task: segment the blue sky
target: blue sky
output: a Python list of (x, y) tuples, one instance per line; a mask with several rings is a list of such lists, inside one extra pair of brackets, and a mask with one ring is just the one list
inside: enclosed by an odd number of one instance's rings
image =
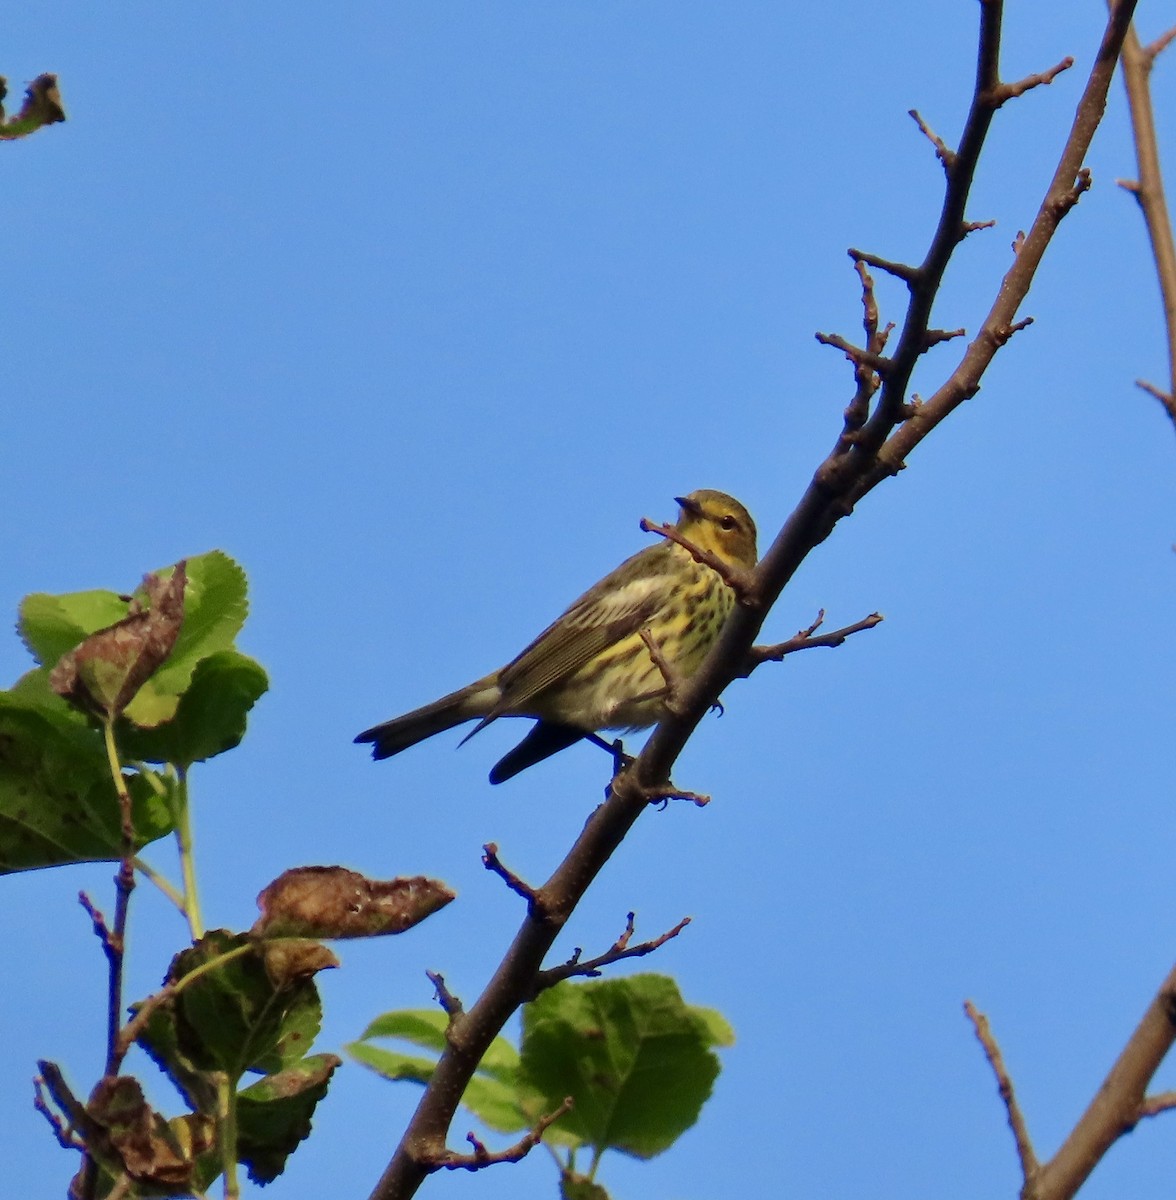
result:
[[(209, 924), (248, 927), (259, 889), (288, 865), (339, 862), (377, 876), (430, 873), (458, 889), (459, 901), (402, 939), (343, 947), (344, 968), (322, 981), (328, 1009), (319, 1048), (336, 1049), (383, 1009), (429, 1005), (428, 967), (472, 1001), (516, 929), (520, 905), (478, 862), (484, 840), (532, 881), (553, 869), (602, 792), (607, 763), (583, 746), (493, 791), (484, 776), (519, 729), (492, 727), (458, 752), (454, 733), (375, 765), (351, 736), (501, 664), (598, 576), (647, 542), (638, 518), (671, 519), (674, 494), (718, 486), (747, 503), (767, 544), (835, 438), (851, 373), (813, 331), (858, 332), (861, 307), (845, 248), (921, 258), (939, 207), (942, 173), (908, 108), (953, 142), (970, 98), (977, 5), (839, 3), (816, 12), (767, 3), (383, 3), (163, 7), (128, 1), (114, 8), (43, 6), (10, 14), (1, 69), (16, 89), (42, 70), (58, 71), (70, 122), (3, 148), (7, 226), (0, 422), (1, 600), (11, 617), (26, 592), (132, 587), (144, 571), (219, 546), (249, 571), (253, 614), (239, 642), (272, 676), (243, 747), (193, 773), (199, 857)], [(1135, 170), (1119, 83), (1089, 159), (1096, 184), (1064, 224), (1024, 309), (1038, 320), (999, 355), (980, 392), (807, 561), (767, 623), (785, 638), (824, 608), (836, 626), (881, 609), (887, 622), (835, 652), (811, 651), (735, 685), (678, 762), (677, 782), (716, 797), (705, 811), (678, 805), (643, 818), (576, 915), (560, 948), (600, 952), (636, 909), (641, 937), (693, 916), (690, 930), (643, 965), (675, 975), (687, 999), (723, 1010), (739, 1036), (699, 1126), (651, 1164), (606, 1160), (601, 1179), (616, 1196), (700, 1197), (777, 1189), (800, 1196), (1013, 1195), (1020, 1183), (1003, 1112), (960, 1006), (970, 996), (994, 1022), (1041, 1154), (1050, 1153), (1088, 1100), (1173, 959), (1171, 751), (1176, 442), (1157, 405), (1131, 382), (1166, 375), (1155, 281), (1135, 203), (1112, 182)], [(53, 1057), (82, 1091), (100, 1070), (105, 966), (75, 897), (81, 886), (109, 904), (109, 866), (5, 878), (0, 1105), (13, 1195), (53, 1194), (74, 1169), (29, 1105), (34, 1058)], [(1102, 8), (1022, 0), (1006, 14), (1005, 77), (1016, 78), (1074, 54), (1077, 68), (1000, 112), (968, 216), (999, 223), (963, 244), (935, 315), (939, 326), (976, 328), (1049, 179), (1101, 31)], [(275, 1194), (366, 1196), (417, 1098), (347, 1065)], [(1083, 1196), (1168, 1196), (1176, 1160), (1171, 1118), (1148, 1123), (1114, 1149)], [(153, 991), (184, 931), (147, 887), (135, 895), (128, 995)], [(423, 1195), (554, 1195), (550, 1164), (539, 1154), (517, 1167), (430, 1181)], [(958, 359), (958, 343), (928, 355), (914, 385), (928, 395)], [(1170, 61), (1153, 78), (1162, 131), (1176, 129)], [(28, 666), (14, 636), (0, 644), (5, 682)], [(901, 317), (901, 291), (880, 281), (884, 317)]]

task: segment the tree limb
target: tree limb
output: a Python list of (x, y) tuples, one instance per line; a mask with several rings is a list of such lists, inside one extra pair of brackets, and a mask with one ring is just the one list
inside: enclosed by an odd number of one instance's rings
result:
[(684, 684), (679, 713), (663, 719), (636, 760), (615, 777), (605, 802), (591, 815), (577, 841), (550, 879), (537, 890), (527, 915), (492, 979), (469, 1011), (451, 1021), (445, 1049), (402, 1139), (372, 1194), (372, 1200), (406, 1200), (446, 1155), (445, 1138), (459, 1101), (484, 1052), (532, 988), (550, 948), (577, 903), (647, 805), (649, 794), (667, 786), (672, 766), (699, 721), (743, 667), (767, 611), (810, 551), (825, 539), (857, 498), (901, 467), (903, 455), (979, 386), (979, 379), (1000, 344), (997, 331), (1008, 330), (1061, 217), (1077, 199), (1080, 167), (1103, 111), (1113, 68), (1134, 6), (1133, 0), (1121, 0), (1114, 10), (1053, 183), (1013, 268), (1013, 277), (1006, 276), (989, 318), (954, 375), (933, 399), (912, 411), (905, 396), (916, 361), (925, 352), (933, 300), (952, 253), (966, 232), (964, 211), (974, 173), (995, 109), (1002, 0), (981, 0), (980, 48), (972, 103), (958, 152), (946, 164), (948, 182), (939, 224), (911, 292), (905, 323), (870, 417), (847, 437), (843, 433), (752, 575), (754, 604), (739, 603), (701, 668)]

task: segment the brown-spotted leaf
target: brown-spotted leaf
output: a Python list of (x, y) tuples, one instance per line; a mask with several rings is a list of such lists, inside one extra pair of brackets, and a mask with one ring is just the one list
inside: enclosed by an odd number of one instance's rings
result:
[(193, 1146), (185, 1147), (167, 1121), (147, 1104), (138, 1080), (128, 1076), (106, 1076), (97, 1084), (86, 1107), (89, 1118), (99, 1130), (108, 1150), (116, 1156), (132, 1179), (170, 1189), (181, 1187), (191, 1179), (194, 1166)]
[(262, 940), (261, 950), (266, 971), (272, 984), (279, 989), (302, 979), (310, 977), (322, 970), (339, 967), (340, 961), (328, 948), (316, 940), (305, 938), (282, 938), (277, 940)]
[[(0, 103), (0, 140), (11, 140), (25, 136), (43, 126), (64, 121), (66, 118), (58, 86), (57, 76), (53, 74), (42, 74), (32, 81), (26, 90), (24, 102), (19, 112), (14, 116), (7, 118)], [(0, 76), (0, 101), (7, 96), (7, 81)]]
[(354, 938), (400, 933), (418, 923), (453, 900), (456, 894), (442, 882), (419, 876), (384, 881), (371, 879), (340, 866), (311, 866), (289, 869), (266, 887), (257, 898), (262, 913), (251, 932), (258, 937)]
[(62, 657), (50, 673), (49, 682), (54, 691), (79, 707), (109, 718), (117, 717), (133, 699), (142, 686), (168, 658), (177, 640), (183, 620), (186, 563), (182, 560), (165, 582), (153, 574), (145, 577), (144, 585), (149, 607), (133, 611), (123, 619), (86, 637), (81, 643)]
[(315, 1108), (325, 1095), (333, 1073), (342, 1061), (332, 1054), (312, 1055), (291, 1067), (265, 1077), (238, 1094), (238, 1159), (247, 1165), (250, 1178), (261, 1185), (270, 1182), (283, 1171), (287, 1158), (311, 1132), (311, 1122)]

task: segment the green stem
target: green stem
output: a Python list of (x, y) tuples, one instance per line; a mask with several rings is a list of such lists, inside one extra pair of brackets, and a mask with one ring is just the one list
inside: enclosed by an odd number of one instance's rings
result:
[(133, 866), (137, 870), (160, 890), (181, 912), (186, 914), (185, 900), (180, 891), (166, 878), (149, 865), (146, 861), (136, 856), (133, 860)]
[(603, 1148), (598, 1146), (594, 1146), (591, 1164), (587, 1175), (588, 1179), (594, 1181), (597, 1169), (603, 1152)]
[(237, 1093), (234, 1085), (226, 1073), (221, 1072), (218, 1082), (219, 1138), (222, 1157), (222, 1167), (224, 1175), (224, 1200), (236, 1200), (239, 1196), (239, 1183), (237, 1175)]
[(188, 920), (193, 941), (203, 936), (204, 931), (197, 887), (191, 826), (187, 768), (182, 766), (177, 769), (177, 791), (173, 814), (176, 822), (175, 834), (179, 851), (183, 881), (184, 901), (183, 908)]

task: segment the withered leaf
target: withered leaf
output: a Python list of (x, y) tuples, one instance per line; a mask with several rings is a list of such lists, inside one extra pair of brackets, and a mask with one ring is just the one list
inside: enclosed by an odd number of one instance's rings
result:
[(99, 1080), (86, 1107), (89, 1118), (98, 1127), (109, 1149), (122, 1163), (128, 1175), (137, 1181), (172, 1188), (186, 1184), (192, 1178), (195, 1146), (184, 1147), (167, 1121), (147, 1104), (138, 1080), (128, 1076), (108, 1077)]
[(401, 933), (454, 900), (456, 894), (442, 882), (420, 876), (376, 881), (341, 866), (308, 866), (287, 870), (260, 893), (257, 901), (262, 914), (251, 931), (256, 937), (356, 938)]
[(275, 988), (281, 988), (301, 978), (307, 978), (322, 970), (340, 966), (338, 958), (326, 947), (310, 938), (283, 938), (275, 941), (263, 940), (261, 949), (267, 975)]
[(177, 640), (183, 620), (186, 562), (180, 561), (166, 582), (152, 573), (143, 579), (149, 607), (143, 610), (136, 609), (123, 619), (90, 635), (60, 659), (49, 675), (49, 682), (54, 691), (75, 705), (106, 718), (118, 717), (142, 686), (168, 658)]
[[(59, 90), (57, 76), (53, 74), (42, 74), (32, 81), (26, 90), (24, 102), (19, 112), (12, 117), (6, 117), (2, 103), (0, 103), (0, 140), (10, 140), (24, 136), (45, 125), (61, 122), (66, 120)], [(7, 96), (7, 81), (0, 76), (0, 102)]]

